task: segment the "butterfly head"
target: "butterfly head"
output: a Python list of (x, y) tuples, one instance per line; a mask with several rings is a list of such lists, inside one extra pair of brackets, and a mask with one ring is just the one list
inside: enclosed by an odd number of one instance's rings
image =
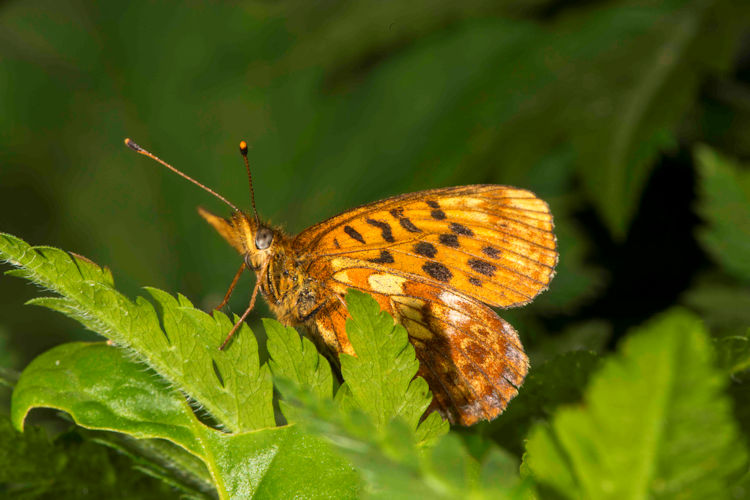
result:
[(238, 211), (228, 218), (219, 217), (199, 207), (199, 213), (208, 223), (216, 229), (218, 233), (244, 257), (246, 265), (250, 268), (257, 271), (266, 265), (276, 251), (276, 244), (280, 239), (279, 232), (246, 213)]

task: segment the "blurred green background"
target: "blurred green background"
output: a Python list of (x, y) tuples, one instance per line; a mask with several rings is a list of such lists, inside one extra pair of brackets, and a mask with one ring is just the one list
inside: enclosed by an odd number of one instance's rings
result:
[[(350, 207), (402, 192), (459, 184), (500, 183), (531, 189), (552, 204), (562, 256), (552, 288), (531, 306), (503, 314), (516, 325), (536, 364), (551, 354), (578, 348), (606, 350), (630, 327), (677, 303), (697, 309), (711, 325), (728, 332), (750, 323), (749, 262), (748, 171), (740, 162), (750, 159), (750, 4), (744, 0), (580, 1), (344, 2), (69, 2), (33, 0), (0, 3), (0, 229), (36, 244), (47, 244), (76, 252), (112, 269), (119, 288), (134, 297), (144, 284), (184, 294), (207, 310), (219, 302), (241, 260), (196, 214), (197, 205), (228, 215), (228, 209), (217, 200), (122, 145), (127, 136), (241, 206), (250, 207), (246, 179), (237, 147), (240, 138), (248, 141), (260, 215), (294, 233)], [(77, 324), (51, 311), (21, 307), (39, 291), (19, 279), (0, 278), (0, 366), (20, 369), (49, 346), (73, 339), (93, 338)], [(235, 313), (245, 309), (253, 280), (245, 275), (230, 304)], [(701, 143), (740, 163), (728, 163)], [(252, 325), (269, 312), (259, 307)]]

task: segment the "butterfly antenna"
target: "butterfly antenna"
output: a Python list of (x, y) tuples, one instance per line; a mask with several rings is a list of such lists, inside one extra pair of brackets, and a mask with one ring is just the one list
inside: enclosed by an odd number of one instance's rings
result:
[(244, 140), (240, 142), (239, 148), (244, 160), (248, 177), (251, 197), (251, 201), (256, 221), (256, 224), (260, 225), (255, 201), (254, 192), (251, 173), (249, 164), (248, 155), (248, 148), (247, 144)]
[(194, 179), (190, 177), (182, 172), (141, 147), (130, 139), (126, 138), (124, 142), (130, 148), (136, 152), (150, 158), (164, 166), (170, 170), (203, 189), (222, 201), (233, 209), (234, 211), (239, 212), (239, 209), (233, 204), (221, 195)]

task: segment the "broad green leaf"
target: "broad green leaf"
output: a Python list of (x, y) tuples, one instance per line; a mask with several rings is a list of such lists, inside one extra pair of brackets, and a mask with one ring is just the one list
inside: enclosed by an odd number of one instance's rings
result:
[(311, 391), (318, 397), (324, 399), (331, 399), (333, 395), (333, 377), (329, 363), (317, 350), (314, 344), (291, 327), (285, 327), (276, 321), (265, 318), (263, 322), (267, 336), (267, 347), (270, 357), (269, 364), (274, 377), (288, 379), (300, 387), (304, 387)]
[(444, 433), (432, 447), (419, 446), (413, 431), (401, 420), (393, 420), (387, 426), (378, 428), (370, 416), (356, 409), (342, 408), (330, 401), (321, 400), (310, 392), (282, 383), (284, 395), (293, 395), (297, 411), (305, 428), (326, 439), (355, 464), (364, 481), (364, 496), (374, 498), (488, 498), (528, 498), (530, 482), (520, 480), (516, 460), (493, 446), (487, 451), (484, 464), (480, 464), (470, 455), (457, 436)]
[(219, 352), (218, 347), (231, 326), (227, 317), (220, 313), (211, 316), (195, 309), (184, 296), (177, 299), (166, 293), (152, 288), (147, 289), (160, 309), (158, 315), (150, 302), (138, 296), (134, 303), (114, 289), (111, 273), (86, 260), (53, 247), (31, 247), (22, 240), (7, 234), (0, 234), (0, 256), (18, 268), (8, 274), (26, 278), (61, 296), (32, 299), (31, 303), (45, 306), (77, 319), (86, 327), (105, 336), (118, 345), (131, 349), (154, 370), (199, 403), (226, 429), (236, 431), (256, 429), (275, 425), (272, 406), (272, 383), (268, 367), (259, 365), (257, 342), (250, 329), (243, 325), (229, 348)]
[[(447, 424), (434, 419), (439, 417), (431, 416), (420, 426), (420, 419), (433, 399), (425, 380), (420, 377), (415, 377), (419, 366), (414, 349), (403, 326), (396, 324), (391, 316), (381, 311), (376, 301), (367, 294), (351, 289), (345, 298), (351, 318), (346, 321), (347, 334), (357, 357), (340, 354), (341, 370), (345, 382), (342, 387), (351, 403), (342, 402), (341, 404), (352, 404), (371, 417), (377, 429), (383, 427), (395, 417), (403, 419), (412, 430), (424, 426), (421, 437), (428, 438), (434, 432), (442, 433), (447, 428)], [(424, 433), (428, 427), (432, 431)]]
[(700, 198), (699, 211), (707, 224), (698, 231), (699, 239), (706, 250), (728, 273), (745, 282), (750, 282), (750, 170), (737, 164), (706, 147), (700, 147), (694, 152), (700, 175)]
[[(311, 432), (325, 438), (356, 465), (364, 480), (367, 497), (384, 498), (412, 498), (416, 497), (459, 498), (470, 496), (474, 498), (521, 497), (529, 493), (529, 483), (519, 480), (517, 463), (508, 455), (492, 447), (487, 452), (488, 461), (483, 467), (472, 458), (457, 436), (445, 435), (448, 426), (437, 413), (432, 413), (419, 426), (410, 413), (404, 413), (406, 404), (411, 404), (418, 420), (428, 403), (422, 394), (413, 390), (413, 383), (417, 368), (415, 354), (408, 341), (405, 331), (383, 312), (372, 297), (357, 291), (350, 291), (346, 298), (352, 318), (347, 322), (347, 333), (357, 356), (341, 357), (345, 382), (333, 400), (328, 390), (322, 391), (314, 385), (305, 386), (299, 382), (314, 379), (321, 366), (311, 354), (307, 361), (303, 360), (309, 346), (300, 341), (297, 334), (270, 321), (266, 321), (271, 356), (279, 358), (276, 383), (287, 405), (292, 407), (298, 422)], [(282, 368), (290, 360), (297, 360), (301, 368), (297, 371), (292, 367)]]
[(126, 357), (121, 349), (103, 343), (69, 343), (54, 348), (37, 357), (23, 372), (13, 393), (11, 420), (17, 429), (22, 430), (29, 411), (35, 407), (49, 407), (69, 412), (78, 424), (87, 428), (119, 431), (138, 438), (159, 438), (171, 440), (199, 457), (202, 453), (202, 446), (195, 434), (196, 418), (184, 397), (178, 390), (168, 388), (164, 381), (151, 373), (142, 365)]
[[(30, 279), (62, 295), (34, 301), (78, 318), (87, 326), (136, 351), (138, 357), (108, 344), (66, 344), (41, 355), (25, 370), (13, 394), (12, 414), (14, 423), (21, 428), (30, 408), (41, 406), (66, 410), (79, 425), (93, 429), (118, 431), (139, 438), (161, 438), (175, 443), (205, 462), (221, 497), (243, 498), (268, 492), (269, 497), (288, 496), (353, 496), (359, 485), (352, 467), (318, 438), (303, 435), (293, 427), (275, 428), (271, 402), (272, 384), (268, 365), (259, 366), (257, 344), (249, 329), (244, 326), (228, 349), (219, 352), (217, 347), (231, 324), (222, 313), (213, 318), (194, 308), (184, 296), (176, 299), (160, 290), (149, 289), (159, 310), (159, 316), (149, 302), (139, 297), (134, 304), (111, 287), (111, 276), (95, 266), (54, 248), (33, 249), (15, 237), (4, 235), (0, 239), (0, 254), (21, 269), (11, 272)], [(208, 427), (197, 419), (183, 393), (208, 410), (225, 429), (253, 429), (270, 426), (266, 431), (225, 433)], [(134, 359), (144, 360), (165, 379), (156, 376)], [(295, 471), (295, 480), (281, 479), (291, 470)]]
[(395, 324), (391, 316), (381, 311), (376, 301), (367, 294), (351, 289), (346, 297), (351, 318), (346, 323), (347, 333), (357, 356), (340, 355), (342, 373), (344, 380), (333, 399), (331, 369), (325, 358), (314, 349), (313, 343), (298, 334), (294, 329), (284, 327), (274, 320), (265, 320), (271, 366), (279, 389), (284, 397), (280, 404), (285, 414), (295, 421), (301, 421), (305, 414), (296, 415), (299, 399), (315, 407), (318, 415), (327, 415), (358, 428), (366, 435), (386, 430), (394, 419), (400, 419), (413, 434), (420, 447), (430, 444), (448, 429), (448, 424), (435, 412), (422, 421), (421, 418), (431, 401), (431, 394), (424, 379), (416, 376), (418, 364), (414, 350), (403, 327)]
[(207, 448), (211, 449), (223, 486), (231, 498), (253, 498), (270, 499), (302, 497), (309, 498), (355, 498), (360, 487), (358, 476), (348, 461), (332, 451), (329, 445), (317, 437), (304, 434), (295, 425), (233, 435), (211, 432), (204, 434), (203, 438)]
[[(589, 36), (592, 46), (585, 51), (590, 55), (566, 66), (571, 69), (577, 66), (581, 72), (567, 82), (577, 86), (590, 77), (590, 83), (582, 87), (593, 92), (577, 102), (581, 116), (573, 131), (574, 144), (579, 156), (578, 167), (590, 196), (614, 236), (622, 238), (635, 211), (644, 185), (659, 152), (676, 147), (675, 131), (683, 116), (689, 111), (701, 80), (708, 75), (725, 71), (730, 62), (742, 25), (739, 21), (746, 8), (730, 0), (685, 0), (646, 5), (640, 2), (623, 2), (619, 6), (600, 8), (589, 17), (573, 16), (564, 25), (563, 38), (572, 43), (579, 43)], [(713, 28), (717, 17), (729, 21), (719, 31)]]
[[(158, 336), (159, 342), (166, 338), (173, 352), (163, 357), (173, 363), (173, 370), (179, 370), (179, 382), (181, 387), (196, 386), (202, 393), (188, 393), (202, 404), (205, 399), (210, 399), (213, 406), (220, 408), (220, 415), (215, 415), (229, 430), (251, 430), (275, 425), (271, 402), (272, 392), (272, 381), (268, 366), (259, 364), (258, 344), (252, 331), (243, 325), (232, 342), (222, 351), (217, 350), (232, 325), (226, 316), (216, 311), (212, 317), (197, 309), (184, 297), (179, 295), (177, 299), (162, 291), (146, 287), (160, 309), (163, 330), (167, 336)], [(159, 352), (156, 344), (147, 350)]]
[(527, 444), (524, 467), (537, 482), (568, 498), (722, 498), (726, 496), (730, 478), (739, 474), (747, 464), (747, 451), (732, 417), (729, 399), (724, 392), (728, 382), (722, 372), (715, 367), (710, 339), (700, 321), (686, 312), (673, 311), (630, 334), (617, 355), (607, 360), (589, 384), (583, 406), (558, 409), (549, 424), (539, 424), (532, 430)]
[[(302, 434), (297, 428), (288, 426), (249, 432), (229, 434), (206, 426), (198, 420), (182, 394), (167, 385), (143, 365), (132, 359), (121, 349), (101, 343), (77, 343), (59, 346), (38, 357), (23, 373), (13, 394), (12, 418), (15, 426), (21, 428), (28, 412), (35, 407), (49, 407), (67, 411), (77, 423), (86, 428), (122, 432), (134, 437), (166, 439), (184, 448), (202, 460), (209, 470), (221, 498), (274, 498), (298, 496), (316, 497), (353, 497), (359, 487), (356, 474), (346, 460), (331, 451), (330, 446), (315, 437)], [(294, 478), (286, 477), (293, 472)]]

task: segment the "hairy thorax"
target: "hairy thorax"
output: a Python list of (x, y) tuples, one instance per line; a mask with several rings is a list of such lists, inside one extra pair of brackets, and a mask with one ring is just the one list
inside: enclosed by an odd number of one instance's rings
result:
[(259, 277), (264, 275), (261, 285), (261, 291), (272, 311), (281, 322), (288, 326), (299, 326), (304, 325), (310, 327), (315, 314), (324, 307), (331, 297), (319, 284), (306, 273), (305, 269), (307, 265), (306, 259), (295, 255), (291, 250), (289, 240), (280, 240), (274, 246), (274, 252), (268, 262), (264, 273), (258, 273)]

